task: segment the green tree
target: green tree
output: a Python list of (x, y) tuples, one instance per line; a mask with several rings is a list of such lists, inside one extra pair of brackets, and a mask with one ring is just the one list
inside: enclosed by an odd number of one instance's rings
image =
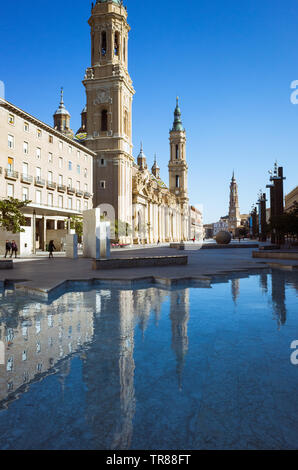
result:
[[(81, 217), (77, 216), (72, 216), (70, 219), (70, 228), (71, 230), (75, 230), (75, 232), (78, 236), (78, 240), (80, 243), (83, 235), (83, 220)], [(67, 221), (66, 222), (67, 224)]]
[(0, 227), (4, 230), (10, 231), (15, 234), (26, 231), (22, 227), (26, 226), (26, 219), (22, 211), (31, 201), (23, 201), (10, 197), (0, 201)]

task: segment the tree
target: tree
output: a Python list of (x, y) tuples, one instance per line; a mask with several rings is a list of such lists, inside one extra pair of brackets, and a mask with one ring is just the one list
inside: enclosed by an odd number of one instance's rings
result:
[(77, 216), (72, 216), (70, 219), (70, 229), (75, 230), (75, 232), (78, 236), (79, 241), (80, 243), (83, 235), (83, 220), (81, 217)]
[(0, 200), (0, 227), (4, 230), (9, 231), (15, 234), (26, 231), (22, 227), (26, 226), (26, 219), (22, 211), (31, 201), (21, 201), (21, 200), (10, 197), (6, 199)]

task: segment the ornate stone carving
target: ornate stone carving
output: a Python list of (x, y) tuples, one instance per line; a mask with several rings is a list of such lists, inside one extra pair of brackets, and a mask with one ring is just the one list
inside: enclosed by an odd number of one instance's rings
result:
[(97, 92), (96, 97), (94, 100), (93, 104), (96, 106), (102, 104), (108, 103), (112, 103), (112, 100), (110, 96), (109, 90), (105, 89), (99, 89)]

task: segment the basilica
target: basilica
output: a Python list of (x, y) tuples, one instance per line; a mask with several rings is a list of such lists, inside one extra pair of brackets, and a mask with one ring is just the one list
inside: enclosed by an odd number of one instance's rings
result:
[[(178, 97), (174, 117), (174, 121), (170, 134), (169, 185), (165, 184), (160, 177), (160, 171), (156, 159), (153, 167), (149, 170), (142, 146), (136, 163), (132, 154), (132, 104), (135, 91), (128, 70), (128, 35), (130, 28), (127, 22), (127, 10), (122, 0), (98, 0), (93, 5), (89, 22), (91, 33), (91, 67), (87, 68), (83, 82), (86, 92), (86, 105), (81, 115), (81, 126), (74, 138), (95, 154), (93, 169), (93, 205), (100, 208), (103, 216), (112, 222), (112, 237), (122, 243), (131, 243), (140, 244), (188, 240), (189, 236), (190, 221), (188, 192), (187, 188), (186, 133), (182, 123)], [(70, 134), (69, 125), (62, 127), (61, 131)]]

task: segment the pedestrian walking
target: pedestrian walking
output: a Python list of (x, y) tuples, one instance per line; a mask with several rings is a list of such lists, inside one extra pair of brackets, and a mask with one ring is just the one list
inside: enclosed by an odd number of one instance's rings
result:
[(7, 240), (6, 239), (5, 252), (5, 259), (7, 256), (7, 254), (10, 254), (12, 246), (11, 242)]
[(17, 258), (18, 247), (14, 239), (11, 244), (11, 255), (10, 257), (14, 256), (12, 255), (15, 254), (15, 258)]
[(49, 258), (54, 258), (53, 253), (54, 250), (56, 250), (56, 248), (54, 244), (54, 242), (52, 239), (49, 243), (48, 248), (49, 254)]

